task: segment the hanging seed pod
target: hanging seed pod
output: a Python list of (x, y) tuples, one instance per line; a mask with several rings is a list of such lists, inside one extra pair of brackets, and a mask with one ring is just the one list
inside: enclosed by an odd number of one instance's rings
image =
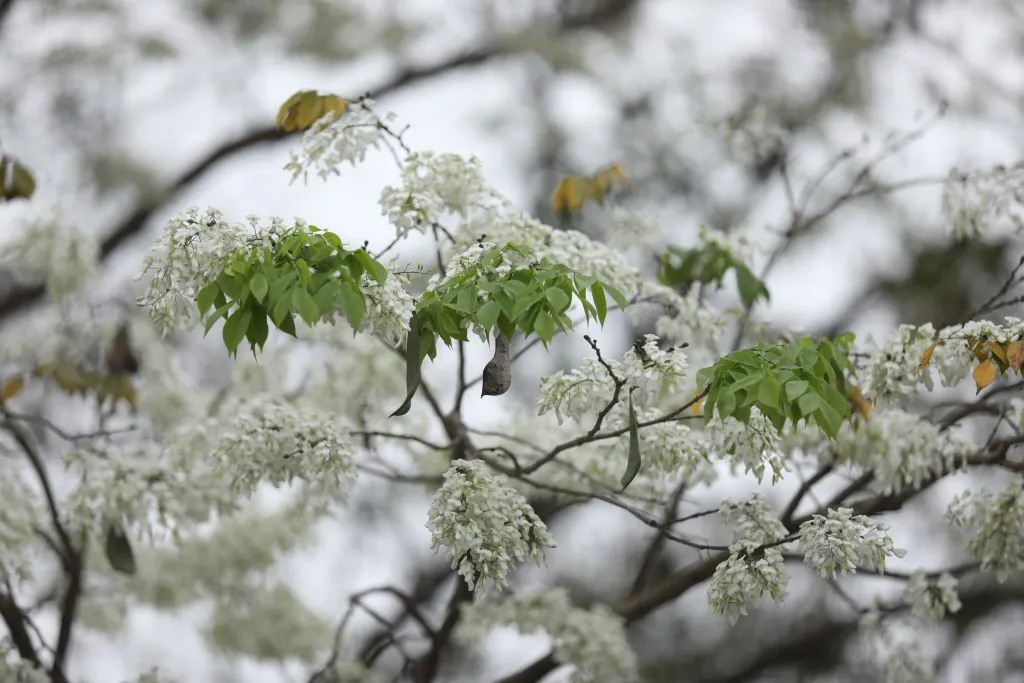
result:
[(106, 361), (108, 373), (115, 375), (125, 374), (132, 375), (139, 371), (139, 362), (131, 347), (127, 324), (122, 322), (107, 353)]
[(501, 395), (507, 392), (511, 384), (511, 363), (509, 355), (509, 340), (500, 332), (495, 335), (495, 350), (492, 359), (488, 362), (483, 371), (482, 391), (481, 396), (494, 396)]

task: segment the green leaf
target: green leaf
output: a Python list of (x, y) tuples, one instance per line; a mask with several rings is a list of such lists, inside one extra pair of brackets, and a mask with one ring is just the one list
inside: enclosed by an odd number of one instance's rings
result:
[(801, 413), (805, 416), (809, 416), (825, 404), (822, 398), (817, 393), (809, 392), (800, 397), (797, 403), (797, 405)]
[(536, 292), (530, 295), (520, 298), (516, 300), (513, 306), (511, 318), (517, 320), (528, 310), (535, 304), (543, 298), (543, 294), (539, 292)]
[(240, 308), (229, 316), (222, 330), (222, 338), (230, 354), (235, 355), (238, 346), (246, 334), (252, 315), (251, 309), (247, 308)]
[(571, 299), (569, 295), (559, 287), (549, 287), (545, 292), (545, 296), (555, 313), (559, 313), (563, 311), (569, 306)]
[(602, 286), (608, 295), (609, 293), (620, 309), (624, 309), (628, 306), (628, 301), (621, 291), (609, 284), (605, 283)]
[(629, 400), (629, 450), (626, 470), (622, 476), (621, 483), (623, 491), (627, 488), (629, 484), (633, 481), (639, 472), (641, 465), (641, 458), (639, 440), (638, 424), (632, 397), (632, 393), (630, 393)]
[(294, 290), (293, 297), (293, 302), (295, 309), (303, 320), (308, 326), (312, 326), (319, 318), (320, 312), (314, 299), (304, 288), (299, 287)]
[(603, 325), (605, 321), (607, 312), (607, 302), (604, 289), (600, 282), (595, 282), (590, 289), (599, 323)]
[(105, 555), (114, 570), (122, 574), (133, 575), (137, 572), (137, 568), (132, 547), (123, 528), (120, 524), (112, 525), (107, 530), (105, 544)]
[(354, 330), (358, 330), (365, 315), (365, 301), (362, 293), (355, 284), (349, 281), (343, 281), (341, 285), (341, 296), (343, 305), (345, 309), (345, 314)]
[(501, 313), (501, 307), (496, 301), (490, 300), (483, 304), (476, 312), (476, 321), (486, 330), (490, 331), (496, 324)]
[(422, 358), (420, 352), (420, 342), (419, 321), (414, 317), (411, 323), (410, 330), (407, 336), (406, 349), (407, 375), (406, 379), (407, 395), (400, 407), (393, 412), (389, 417), (401, 416), (407, 414), (411, 408), (413, 398), (421, 383), (420, 366)]
[(388, 274), (387, 268), (383, 265), (374, 259), (367, 253), (365, 249), (359, 249), (354, 252), (355, 257), (364, 267), (373, 279), (382, 284), (386, 281)]
[(250, 280), (249, 285), (250, 292), (257, 302), (262, 303), (269, 290), (269, 284), (264, 274), (262, 273), (256, 273), (256, 275)]
[(801, 396), (805, 394), (811, 385), (807, 381), (797, 380), (789, 381), (785, 386), (785, 392), (788, 401), (793, 402)]
[(250, 343), (251, 347), (255, 350), (256, 347), (262, 349), (269, 335), (269, 329), (267, 316), (264, 309), (258, 309), (253, 311), (253, 315), (246, 333), (246, 337)]
[(224, 304), (216, 309), (213, 313), (210, 314), (205, 323), (204, 336), (208, 334), (213, 325), (222, 317), (226, 314), (226, 313), (234, 304), (229, 302)]
[(770, 299), (769, 293), (764, 283), (751, 272), (745, 265), (739, 264), (734, 264), (737, 282), (741, 298), (745, 306), (749, 308), (755, 304), (758, 298)]
[(550, 315), (546, 310), (541, 310), (537, 315), (534, 325), (534, 330), (544, 343), (551, 341), (554, 335), (555, 329), (555, 325), (554, 321)]
[(209, 309), (215, 302), (218, 294), (220, 294), (220, 288), (216, 282), (210, 282), (200, 290), (197, 299), (197, 305), (201, 316), (204, 316)]
[(279, 321), (275, 321), (276, 326), (283, 332), (293, 337), (297, 336), (294, 319), (294, 317), (290, 311)]

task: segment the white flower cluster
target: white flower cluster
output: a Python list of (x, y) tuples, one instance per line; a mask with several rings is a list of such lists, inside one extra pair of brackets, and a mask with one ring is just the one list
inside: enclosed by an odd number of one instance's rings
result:
[(977, 239), (992, 229), (994, 220), (1005, 219), (1017, 232), (1024, 228), (1024, 167), (1018, 166), (1010, 168), (1000, 166), (968, 174), (952, 169), (944, 186), (941, 208), (944, 217), (950, 224), (953, 234), (957, 239), (966, 240)]
[(756, 605), (766, 593), (779, 605), (787, 593), (789, 578), (782, 553), (775, 547), (762, 548), (756, 541), (743, 540), (730, 545), (728, 559), (718, 565), (708, 587), (708, 600), (713, 613), (724, 616), (733, 625), (740, 617), (748, 614), (748, 609)]
[(230, 419), (217, 421), (218, 436), (212, 458), (220, 470), (228, 474), (232, 490), (243, 495), (252, 494), (261, 483), (268, 483), (276, 487), (290, 484), (295, 480), (303, 481), (328, 497), (345, 495), (356, 474), (352, 450), (352, 438), (335, 424), (335, 420), (300, 410), (275, 396), (263, 395), (227, 403), (224, 410)]
[(4, 464), (4, 471), (0, 481), (0, 500), (4, 501), (0, 508), (0, 577), (30, 578), (32, 557), (27, 548), (36, 540), (36, 529), (40, 527), (43, 518), (42, 499), (27, 482), (10, 462)]
[(455, 234), (458, 244), (464, 248), (479, 240), (481, 234), (486, 235), (488, 240), (499, 244), (512, 243), (529, 245), (537, 258), (561, 264), (579, 273), (596, 278), (621, 290), (628, 299), (639, 292), (644, 279), (639, 270), (631, 264), (625, 254), (574, 230), (557, 230), (522, 212), (507, 200), (501, 199), (499, 203), (480, 212), (460, 224)]
[(32, 276), (45, 278), (47, 294), (56, 301), (80, 290), (85, 282), (94, 272), (99, 260), (99, 245), (95, 238), (74, 228), (58, 215), (49, 215), (44, 217), (38, 217), (29, 223), (14, 243), (3, 246), (4, 259), (10, 259), (20, 268), (26, 269)]
[(907, 584), (906, 591), (906, 603), (911, 606), (914, 613), (940, 622), (947, 613), (956, 613), (962, 606), (957, 593), (958, 580), (946, 571), (937, 577), (930, 576), (921, 570), (912, 574)]
[(862, 379), (861, 385), (873, 402), (877, 404), (887, 399), (898, 399), (916, 393), (920, 385), (924, 385), (929, 391), (933, 388), (931, 373), (927, 372), (918, 373), (917, 369), (926, 350), (933, 341), (934, 329), (928, 324), (919, 328), (911, 325), (901, 325), (895, 333), (882, 344), (868, 351), (868, 356), (862, 364), (859, 375)]
[(734, 500), (730, 499), (723, 501), (719, 509), (718, 516), (722, 523), (734, 531), (733, 542), (748, 540), (762, 545), (777, 542), (787, 537), (787, 531), (775, 512), (758, 492), (744, 500)]
[(823, 463), (846, 463), (874, 472), (876, 481), (883, 485), (886, 495), (908, 487), (918, 487), (926, 480), (949, 472), (974, 449), (971, 444), (947, 432), (940, 432), (939, 427), (915, 414), (899, 409), (874, 410), (870, 419), (856, 426), (845, 422), (834, 441), (827, 445), (822, 455)]
[(626, 641), (623, 620), (601, 604), (586, 610), (575, 607), (564, 588), (536, 590), (500, 604), (478, 602), (465, 608), (456, 635), (460, 641), (469, 642), (481, 638), (497, 625), (513, 625), (522, 635), (544, 631), (552, 638), (554, 655), (558, 661), (575, 667), (571, 680), (575, 683), (630, 683), (639, 679), (636, 655)]
[[(493, 242), (487, 241), (482, 241), (473, 244), (467, 248), (456, 253), (447, 264), (443, 278), (440, 274), (433, 275), (427, 285), (426, 291), (432, 291), (440, 289), (450, 282), (478, 265), (485, 254), (499, 246)], [(509, 275), (516, 268), (525, 263), (525, 259), (516, 252), (504, 249), (501, 253), (501, 260), (493, 267), (479, 271), (478, 279), (486, 281), (498, 281)]]
[[(937, 333), (930, 323), (918, 327), (902, 325), (893, 336), (880, 345), (869, 350), (867, 360), (861, 364), (859, 374), (869, 396), (877, 403), (883, 400), (910, 396), (923, 387), (930, 391), (934, 388), (932, 369), (937, 370), (943, 386), (952, 387), (966, 378), (978, 361), (970, 345), (979, 342), (992, 342), (997, 346), (1024, 339), (1024, 320), (1007, 316), (1002, 323), (990, 321), (973, 321), (944, 328)], [(933, 350), (928, 368), (917, 371), (927, 350), (936, 339), (940, 342)], [(991, 358), (998, 353), (991, 347), (982, 345), (977, 351), (986, 357)]]
[(707, 424), (707, 433), (711, 436), (712, 448), (728, 455), (733, 467), (744, 466), (744, 473), (753, 473), (760, 483), (767, 467), (771, 467), (773, 484), (779, 482), (787, 468), (781, 449), (781, 436), (776, 428), (755, 405), (751, 410), (748, 423), (741, 422), (732, 417), (722, 420), (716, 411), (713, 417)]
[(439, 154), (431, 152), (415, 152), (406, 158), (403, 165), (401, 186), (386, 186), (382, 191), (379, 202), (383, 213), (401, 235), (415, 229), (422, 232), (439, 223), (445, 214), (456, 214), (465, 219), (471, 212), (496, 195), (484, 180), (479, 160), (474, 157), (467, 159), (455, 154)]
[(826, 515), (814, 515), (812, 519), (801, 525), (798, 549), (803, 555), (806, 564), (824, 578), (835, 578), (837, 571), (841, 574), (854, 572), (859, 569), (884, 571), (886, 558), (890, 556), (903, 557), (907, 551), (896, 548), (888, 533), (888, 526), (872, 518), (862, 515), (855, 516), (850, 508), (840, 508), (836, 510), (830, 509)]
[(544, 548), (556, 547), (545, 525), (520, 493), (507, 486), (480, 461), (456, 460), (444, 475), (444, 484), (437, 490), (430, 507), (427, 527), (432, 533), (432, 548), (447, 547), (452, 566), (464, 577), (472, 591), (490, 579), (500, 590), (506, 585), (506, 578), (516, 562), (522, 562), (528, 557), (539, 563), (544, 560)]
[(976, 492), (965, 492), (953, 499), (946, 513), (953, 526), (962, 529), (968, 537), (968, 547), (984, 569), (994, 571), (999, 581), (1005, 581), (1011, 574), (1024, 568), (1024, 484), (1018, 479), (997, 494), (986, 489)]
[(858, 630), (867, 655), (883, 669), (885, 683), (936, 683), (938, 679), (936, 674), (935, 657), (928, 656), (919, 638), (914, 637), (915, 630), (890, 618), (885, 618), (878, 611), (871, 611), (861, 617)]
[(713, 249), (726, 252), (736, 260), (749, 266), (753, 256), (761, 251), (759, 246), (751, 241), (748, 236), (740, 232), (730, 234), (716, 229), (703, 226), (699, 229), (698, 240), (701, 251)]
[(362, 327), (368, 332), (380, 334), (386, 341), (395, 345), (401, 343), (409, 329), (410, 321), (415, 311), (416, 302), (407, 289), (407, 276), (395, 274), (392, 263), (387, 278), (382, 284), (364, 273), (360, 282), (360, 288), (365, 296), (366, 310)]
[[(693, 484), (700, 482), (711, 483), (716, 475), (710, 456), (711, 449), (706, 432), (696, 431), (678, 420), (670, 420), (646, 426), (639, 430), (641, 449), (643, 457), (640, 473), (649, 472), (655, 477), (670, 474), (678, 474)], [(666, 411), (659, 408), (637, 410), (637, 423), (648, 423), (665, 417)], [(611, 423), (622, 427), (628, 426), (628, 416), (625, 410), (611, 413), (608, 417), (616, 417)], [(628, 453), (628, 432), (620, 438), (617, 449), (620, 454)], [(615, 480), (622, 474), (620, 470)]]
[(126, 444), (98, 442), (71, 452), (64, 459), (65, 465), (81, 473), (80, 482), (70, 493), (65, 505), (68, 522), (97, 533), (103, 533), (108, 525), (127, 520), (136, 534), (149, 539), (163, 537), (169, 533), (177, 537), (182, 530), (208, 520), (215, 509), (223, 512), (235, 509), (237, 498), (228, 488), (228, 482), (203, 459), (200, 452), (191, 448), (173, 448), (164, 452), (157, 443), (143, 441)]
[(726, 318), (720, 311), (707, 303), (701, 296), (701, 285), (695, 282), (685, 296), (680, 296), (674, 292), (658, 291), (659, 297), (669, 309), (669, 313), (658, 317), (656, 324), (657, 335), (680, 343), (687, 342), (694, 348), (716, 346), (722, 337), (726, 326)]
[[(682, 388), (688, 365), (687, 356), (680, 348), (660, 349), (657, 336), (647, 334), (643, 346), (643, 355), (632, 348), (626, 352), (621, 360), (605, 359), (615, 377), (624, 382), (619, 397), (624, 402), (631, 392), (637, 409), (653, 404), (663, 392), (673, 394)], [(608, 404), (614, 394), (615, 381), (607, 369), (595, 358), (584, 359), (582, 366), (567, 373), (563, 371), (541, 377), (538, 416), (554, 411), (560, 425), (566, 417), (580, 423), (585, 416), (598, 413)]]
[(152, 273), (147, 292), (137, 303), (149, 307), (151, 319), (164, 334), (177, 329), (187, 329), (195, 323), (198, 313), (195, 298), (206, 283), (215, 279), (225, 266), (227, 257), (245, 244), (246, 236), (241, 225), (228, 224), (219, 210), (209, 208), (203, 211), (193, 207), (180, 216), (170, 219), (153, 249), (155, 255), (146, 256), (143, 269), (135, 279), (141, 279), (148, 273)]
[(374, 102), (368, 99), (355, 102), (349, 102), (347, 111), (341, 117), (332, 112), (324, 116), (303, 133), (299, 154), (293, 152), (284, 169), (292, 174), (292, 183), (301, 176), (305, 183), (311, 170), (324, 180), (333, 175), (340, 175), (340, 168), (345, 162), (354, 166), (364, 160), (369, 149), (378, 149), (382, 140), (382, 127), (394, 121), (395, 115), (389, 112), (382, 120), (371, 109)]

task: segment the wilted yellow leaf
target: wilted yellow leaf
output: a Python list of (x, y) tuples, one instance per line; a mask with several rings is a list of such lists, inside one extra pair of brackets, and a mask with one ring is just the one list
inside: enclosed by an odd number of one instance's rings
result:
[(969, 340), (967, 342), (970, 350), (979, 362), (983, 362), (988, 358), (984, 350), (984, 344), (979, 340)]
[(1015, 371), (1020, 372), (1021, 368), (1024, 363), (1024, 342), (1020, 341), (1012, 341), (1007, 346), (1007, 361), (1010, 367)]
[(692, 414), (697, 416), (701, 412), (703, 404), (705, 400), (705, 397), (702, 397), (696, 401), (691, 408)]
[(330, 94), (321, 94), (314, 90), (296, 92), (280, 107), (276, 120), (277, 127), (284, 132), (289, 132), (307, 129), (328, 113), (334, 113), (338, 116), (342, 115), (347, 109), (347, 102), (341, 97)]
[(593, 201), (602, 205), (608, 194), (617, 187), (626, 187), (630, 184), (628, 178), (619, 164), (612, 164), (589, 177), (573, 175), (563, 178), (553, 194), (552, 201), (556, 212), (563, 215), (578, 212), (586, 201)]
[(1008, 362), (1007, 361), (1007, 355), (1005, 350), (1002, 346), (995, 342), (987, 342), (987, 348), (992, 351), (993, 355), (998, 358), (1004, 363)]
[(978, 393), (995, 381), (998, 375), (998, 371), (995, 363), (991, 360), (985, 360), (976, 367), (973, 372), (973, 376), (977, 388), (976, 393)]
[(854, 411), (862, 416), (865, 420), (869, 419), (872, 408), (872, 404), (867, 400), (856, 386), (849, 385), (848, 390), (848, 399)]
[(584, 179), (574, 176), (567, 176), (560, 182), (553, 195), (552, 200), (555, 211), (559, 214), (564, 214), (575, 213), (581, 209), (585, 199), (581, 186), (584, 184)]
[(927, 347), (917, 368), (916, 372), (919, 373), (930, 364), (935, 349), (941, 344), (941, 340), (936, 340)]
[(35, 181), (28, 169), (11, 157), (0, 155), (0, 199), (9, 200), (17, 198), (30, 198), (34, 193), (36, 185)]
[(0, 403), (3, 403), (18, 395), (24, 386), (23, 378), (18, 375), (7, 380), (0, 388)]

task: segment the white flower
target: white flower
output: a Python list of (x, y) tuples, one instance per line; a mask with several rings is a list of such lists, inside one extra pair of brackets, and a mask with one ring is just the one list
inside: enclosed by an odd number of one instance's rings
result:
[(348, 163), (354, 166), (364, 160), (369, 149), (378, 149), (382, 139), (382, 124), (386, 125), (394, 120), (394, 115), (389, 113), (382, 119), (370, 110), (374, 101), (366, 99), (361, 101), (348, 103), (348, 109), (342, 116), (329, 112), (303, 133), (299, 154), (292, 153), (290, 161), (283, 168), (291, 174), (292, 183), (301, 176), (305, 182), (311, 169), (323, 180), (332, 175), (340, 175), (341, 164)]
[[(662, 391), (672, 395), (683, 387), (683, 380), (687, 373), (688, 363), (684, 350), (678, 348), (660, 349), (655, 335), (646, 335), (641, 355), (632, 347), (621, 360), (605, 359), (615, 377), (624, 382), (619, 395), (621, 403), (631, 394), (638, 410), (656, 402)], [(580, 367), (568, 373), (561, 371), (541, 378), (538, 415), (554, 411), (560, 425), (566, 416), (578, 422), (603, 410), (614, 394), (615, 381), (606, 367), (595, 358), (587, 358)]]
[(841, 508), (837, 510), (829, 510), (827, 515), (816, 515), (810, 520), (801, 525), (798, 549), (803, 555), (805, 563), (824, 578), (835, 578), (837, 572), (842, 574), (855, 572), (859, 568), (883, 571), (888, 556), (904, 557), (906, 551), (895, 547), (888, 533), (887, 525), (863, 515), (854, 516), (850, 508)]
[(383, 190), (379, 201), (383, 214), (393, 224), (400, 235), (414, 229), (424, 232), (429, 228), (440, 222), (443, 216), (451, 213), (466, 218), (473, 209), (495, 195), (484, 180), (479, 160), (474, 157), (467, 159), (455, 154), (438, 154), (431, 152), (415, 152), (404, 160), (401, 186), (386, 186)]
[(718, 514), (720, 521), (734, 531), (734, 542), (747, 540), (760, 544), (767, 544), (782, 540), (787, 536), (787, 531), (775, 512), (767, 503), (759, 493), (743, 500), (726, 500), (721, 504)]
[(926, 350), (933, 340), (934, 332), (930, 325), (916, 327), (909, 325), (901, 325), (894, 335), (879, 346), (870, 350), (859, 374), (862, 378), (861, 386), (865, 387), (870, 397), (876, 404), (888, 399), (898, 399), (915, 393), (921, 385), (930, 391), (933, 387), (931, 373), (916, 371)]
[(915, 631), (904, 624), (900, 624), (891, 618), (885, 618), (879, 612), (871, 611), (861, 617), (858, 630), (866, 653), (877, 665), (881, 665), (886, 683), (933, 683), (937, 682), (935, 659), (926, 653), (919, 638), (915, 637)]
[(725, 330), (726, 318), (722, 313), (711, 306), (701, 296), (701, 287), (699, 283), (694, 283), (684, 298), (672, 291), (665, 288), (658, 292), (670, 310), (669, 314), (660, 316), (656, 323), (657, 334), (671, 340), (681, 343), (685, 342), (694, 347), (713, 346), (719, 342)]
[(965, 492), (953, 499), (947, 512), (953, 526), (962, 529), (968, 537), (968, 547), (981, 564), (982, 570), (994, 570), (999, 581), (1005, 581), (1012, 573), (1024, 568), (1024, 485), (1019, 479), (998, 493), (993, 493), (985, 489), (975, 493)]
[(165, 451), (156, 443), (144, 441), (126, 444), (97, 442), (71, 452), (64, 459), (65, 465), (81, 474), (81, 479), (66, 501), (68, 523), (102, 534), (109, 524), (127, 521), (132, 532), (147, 539), (160, 538), (170, 534), (176, 536), (185, 529), (208, 520), (214, 511), (228, 512), (236, 508), (238, 498), (228, 487), (230, 482), (213, 469), (193, 441)]
[(962, 606), (956, 591), (958, 583), (957, 579), (947, 572), (941, 574), (938, 578), (930, 577), (922, 571), (917, 571), (912, 574), (908, 582), (906, 590), (906, 603), (911, 606), (914, 613), (930, 618), (936, 621), (941, 621), (946, 613), (956, 613)]
[(709, 585), (708, 598), (712, 611), (727, 618), (732, 625), (767, 593), (777, 603), (781, 603), (786, 594), (789, 579), (783, 555), (777, 548), (761, 548), (757, 542), (746, 540), (731, 544), (728, 559), (718, 565)]
[(544, 549), (555, 545), (545, 526), (522, 495), (507, 486), (480, 461), (456, 460), (444, 475), (444, 483), (435, 495), (430, 507), (427, 527), (432, 533), (432, 548), (447, 547), (452, 566), (464, 577), (472, 591), (489, 579), (500, 589), (506, 585), (506, 577), (516, 563), (529, 557), (540, 563), (544, 558)]
[(944, 187), (941, 206), (943, 216), (950, 224), (954, 236), (961, 240), (977, 239), (992, 230), (997, 220), (1003, 219), (1018, 232), (1024, 227), (1023, 214), (1021, 208), (1024, 203), (1024, 168), (1019, 166), (1011, 168), (997, 167), (969, 174), (960, 173), (956, 168), (951, 170)]
[(218, 210), (209, 208), (202, 212), (193, 206), (182, 216), (170, 219), (153, 249), (156, 255), (147, 256), (142, 270), (136, 278), (140, 279), (152, 271), (152, 277), (146, 294), (139, 299), (139, 305), (149, 306), (151, 319), (163, 333), (177, 329), (188, 329), (194, 324), (198, 314), (195, 298), (203, 286), (217, 277), (227, 264), (227, 256), (244, 246), (246, 237), (242, 226), (228, 224)]
[(480, 638), (497, 625), (512, 625), (523, 635), (544, 631), (552, 638), (555, 658), (561, 663), (570, 664), (575, 667), (571, 680), (575, 683), (629, 683), (639, 678), (636, 656), (626, 640), (623, 620), (600, 604), (587, 611), (573, 606), (565, 588), (535, 590), (500, 604), (478, 602), (464, 608), (463, 617), (457, 628), (456, 637), (465, 643)]
[(52, 679), (45, 669), (37, 668), (29, 662), (20, 658), (9, 637), (5, 636), (0, 642), (0, 681), (7, 683), (51, 683)]
[(95, 238), (76, 229), (59, 215), (52, 214), (42, 217), (38, 217), (29, 223), (13, 244), (3, 245), (4, 257), (34, 276), (45, 278), (47, 294), (55, 300), (60, 300), (73, 293), (79, 291), (95, 270), (99, 260), (99, 244)]
[(716, 411), (712, 419), (706, 424), (706, 430), (711, 438), (712, 447), (728, 455), (734, 467), (743, 466), (745, 473), (753, 473), (760, 483), (768, 466), (772, 469), (772, 481), (777, 484), (788, 467), (781, 451), (781, 436), (774, 426), (757, 406), (752, 406), (747, 424), (741, 422), (730, 416), (723, 421)]
[(394, 273), (393, 268), (389, 268), (389, 272), (385, 281), (381, 283), (364, 273), (360, 282), (360, 288), (365, 296), (366, 309), (363, 327), (366, 332), (380, 334), (387, 342), (397, 345), (402, 341), (409, 329), (410, 321), (415, 311), (416, 300), (407, 291), (407, 277)]
[(907, 487), (918, 487), (927, 479), (950, 472), (959, 461), (973, 450), (972, 445), (946, 432), (940, 432), (939, 427), (917, 415), (898, 409), (883, 409), (872, 412), (871, 419), (856, 425), (844, 423), (835, 440), (825, 450), (823, 460), (852, 464), (875, 473), (875, 479), (884, 486), (883, 492), (887, 494), (902, 490)]
[(221, 471), (227, 473), (233, 490), (240, 494), (249, 495), (263, 482), (277, 487), (290, 484), (296, 480), (305, 482), (329, 497), (344, 497), (355, 478), (355, 468), (351, 446), (352, 438), (343, 430), (338, 428), (334, 419), (299, 409), (274, 396), (258, 396), (227, 403), (223, 411), (232, 418), (217, 422), (218, 437), (211, 457)]

